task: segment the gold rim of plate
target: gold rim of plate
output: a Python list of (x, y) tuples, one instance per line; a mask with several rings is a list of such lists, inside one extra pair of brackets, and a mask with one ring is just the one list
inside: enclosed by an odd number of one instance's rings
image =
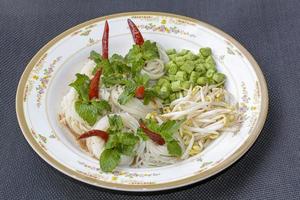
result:
[[(250, 53), (238, 42), (230, 36), (217, 28), (204, 22), (188, 17), (169, 13), (157, 12), (128, 12), (124, 13), (114, 14), (97, 18), (87, 21), (67, 30), (56, 37), (49, 42), (34, 56), (26, 67), (19, 82), (16, 95), (16, 111), (19, 124), (24, 135), (27, 141), (40, 157), (41, 157), (49, 164), (61, 172), (75, 179), (96, 186), (98, 186), (109, 189), (128, 191), (156, 191), (176, 188), (197, 182), (203, 180), (212, 176), (223, 170), (231, 165), (246, 153), (256, 140), (260, 133), (266, 120), (268, 109), (268, 94), (266, 81), (260, 68)], [(203, 172), (178, 180), (165, 183), (134, 185), (116, 183), (112, 183), (104, 181), (84, 175), (72, 169), (65, 166), (54, 159), (43, 149), (39, 145), (30, 132), (25, 119), (23, 103), (23, 99), (25, 90), (25, 86), (30, 73), (35, 65), (44, 53), (48, 51), (53, 45), (71, 33), (96, 22), (119, 17), (143, 15), (162, 16), (178, 18), (183, 20), (190, 21), (205, 27), (221, 35), (237, 47), (245, 56), (251, 64), (258, 78), (259, 84), (261, 91), (262, 98), (260, 112), (256, 125), (243, 145), (236, 150), (232, 155), (217, 165)]]

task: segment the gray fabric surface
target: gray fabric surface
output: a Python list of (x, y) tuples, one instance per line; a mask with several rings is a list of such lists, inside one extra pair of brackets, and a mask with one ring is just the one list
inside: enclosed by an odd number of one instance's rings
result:
[[(300, 1), (294, 0), (283, 1), (275, 0), (235, 0), (219, 1), (215, 0), (201, 1), (194, 0), (174, 1), (153, 0), (143, 1), (108, 1), (92, 0), (88, 1), (72, 0), (65, 1), (35, 0), (0, 0), (0, 78), (1, 82), (0, 91), (0, 131), (1, 135), (0, 144), (0, 199), (139, 199), (185, 199), (300, 199), (300, 108), (299, 104), (300, 88)], [(24, 138), (18, 125), (15, 112), (15, 94), (19, 79), (27, 63), (44, 44), (63, 31), (77, 24), (93, 18), (113, 13), (144, 10), (171, 12), (192, 17), (207, 22), (220, 28), (234, 37), (239, 41), (252, 53), (264, 72), (268, 84), (270, 99), (269, 115), (261, 135), (249, 152), (230, 168), (206, 181), (176, 190), (156, 193), (136, 193), (116, 192), (90, 186), (70, 178), (51, 167), (34, 152)]]

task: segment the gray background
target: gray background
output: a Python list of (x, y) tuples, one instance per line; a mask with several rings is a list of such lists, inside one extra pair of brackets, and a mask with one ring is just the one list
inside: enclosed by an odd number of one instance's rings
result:
[[(138, 1), (89, 1), (71, 0), (65, 1), (35, 0), (0, 0), (0, 104), (0, 131), (1, 135), (0, 144), (0, 199), (139, 199), (158, 199), (162, 198), (171, 199), (282, 199), (300, 199), (300, 108), (299, 103), (300, 87), (300, 1), (258, 0), (229, 0), (219, 1), (215, 0), (201, 1), (164, 1), (160, 0)], [(34, 152), (24, 138), (18, 125), (15, 112), (15, 95), (18, 81), (27, 63), (42, 46), (51, 39), (72, 26), (90, 19), (113, 13), (142, 10), (171, 12), (192, 17), (209, 23), (223, 30), (231, 35), (244, 45), (253, 55), (261, 67), (268, 84), (270, 102), (268, 119), (260, 136), (249, 152), (230, 168), (206, 181), (183, 188), (165, 192), (153, 193), (138, 193), (115, 192), (91, 186), (72, 179), (52, 168)]]

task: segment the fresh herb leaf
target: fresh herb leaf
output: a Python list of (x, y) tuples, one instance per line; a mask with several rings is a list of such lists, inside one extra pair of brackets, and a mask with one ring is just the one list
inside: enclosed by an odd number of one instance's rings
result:
[(95, 62), (96, 63), (100, 63), (102, 60), (102, 56), (100, 54), (93, 50), (93, 51), (90, 52), (90, 54), (89, 58)]
[(146, 41), (145, 41), (143, 45), (133, 45), (133, 46), (125, 57), (126, 60), (128, 65), (131, 66), (131, 71), (133, 75), (135, 75), (139, 73), (144, 65), (145, 65), (145, 61), (151, 60), (157, 58), (159, 58), (159, 54), (158, 49), (155, 42), (152, 42), (148, 40)]
[(149, 138), (140, 127), (139, 129), (138, 127), (137, 132), (138, 133), (136, 133), (138, 137), (144, 141), (147, 141)]
[(97, 71), (98, 69), (102, 68), (103, 70), (103, 75), (112, 74), (113, 72), (111, 67), (110, 69), (110, 64), (108, 60), (107, 59), (103, 59), (105, 60), (102, 60), (95, 65), (97, 66), (93, 69), (92, 74), (94, 75)]
[(151, 101), (158, 96), (158, 95), (154, 88), (146, 88), (144, 94), (144, 105), (148, 105), (150, 101)]
[(102, 171), (107, 172), (111, 172), (117, 167), (120, 162), (121, 156), (117, 149), (105, 149), (102, 153), (100, 157), (100, 166), (102, 170)]
[(96, 100), (91, 101), (91, 102), (79, 100), (78, 99), (75, 103), (75, 109), (79, 116), (91, 126), (95, 124), (98, 119), (98, 117), (104, 113), (106, 111), (110, 111), (110, 106), (107, 101), (103, 100), (98, 101)]
[(105, 149), (110, 149), (115, 148), (118, 144), (118, 140), (119, 142), (118, 137), (118, 135), (116, 134), (111, 134), (110, 132), (109, 137), (105, 145)]
[(115, 74), (110, 76), (105, 76), (101, 79), (103, 83), (106, 87), (110, 87), (116, 85), (125, 85), (127, 82), (126, 77), (122, 76), (124, 75), (119, 74)]
[(170, 155), (179, 157), (180, 156), (182, 155), (182, 150), (180, 146), (177, 141), (174, 140), (167, 143), (167, 148)]
[(118, 102), (122, 105), (126, 104), (128, 102), (134, 97), (136, 88), (137, 86), (135, 82), (131, 80), (127, 82), (125, 86), (124, 90), (121, 94), (118, 99)]
[(143, 56), (144, 60), (151, 60), (157, 58), (159, 58), (159, 52), (157, 47), (156, 42), (151, 42), (150, 40), (146, 40), (142, 46), (141, 45), (141, 49)]
[(75, 89), (79, 95), (79, 99), (83, 100), (84, 101), (88, 101), (89, 99), (89, 94), (88, 96), (89, 90), (90, 81), (89, 77), (84, 74), (81, 74), (77, 73), (76, 75), (77, 79), (69, 85)]
[(114, 74), (126, 74), (130, 73), (131, 70), (129, 66), (128, 68), (125, 58), (124, 59), (121, 55), (115, 54), (109, 59), (110, 63), (110, 67), (112, 70)]
[(110, 126), (109, 129), (109, 130), (114, 132), (117, 131), (121, 131), (123, 128), (124, 127), (122, 119), (119, 115), (112, 115), (114, 116), (110, 116), (108, 117)]
[(123, 144), (124, 145), (134, 145), (138, 142), (139, 138), (133, 134), (131, 133), (121, 132), (123, 133), (119, 133), (118, 135), (118, 139), (119, 143)]
[(155, 120), (151, 119), (147, 119), (146, 121), (145, 119), (146, 126), (149, 130), (154, 131), (152, 132), (160, 133), (160, 127), (159, 125)]
[(98, 113), (98, 109), (93, 106), (93, 105), (88, 102), (84, 102), (80, 100), (79, 100), (75, 102), (75, 109), (79, 116), (91, 126), (95, 124), (97, 120), (99, 115)]
[(137, 74), (134, 78), (135, 83), (139, 86), (142, 85), (146, 87), (148, 85), (150, 78), (148, 75), (144, 74), (145, 75), (140, 74), (138, 76)]
[(135, 145), (126, 145), (120, 144), (117, 149), (118, 149), (119, 153), (129, 156), (133, 156), (135, 152), (134, 149), (135, 149)]
[(105, 111), (111, 111), (111, 107), (107, 101), (105, 100), (92, 100), (91, 103), (97, 110), (99, 114), (102, 114), (104, 110)]

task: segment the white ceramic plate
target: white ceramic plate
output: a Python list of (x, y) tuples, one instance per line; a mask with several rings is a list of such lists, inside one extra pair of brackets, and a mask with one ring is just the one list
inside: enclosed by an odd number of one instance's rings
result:
[[(203, 22), (186, 17), (165, 13), (143, 12), (134, 12), (112, 15), (99, 18), (86, 22), (68, 30), (52, 40), (39, 51), (27, 66), (20, 81), (17, 93), (16, 107), (19, 123), (26, 138), (34, 150), (47, 162), (60, 171), (78, 180), (94, 185), (117, 190), (134, 191), (148, 191), (169, 189), (185, 185), (208, 178), (229, 166), (244, 154), (254, 142), (258, 136), (266, 119), (268, 103), (268, 97), (266, 85), (262, 72), (252, 56), (235, 40), (223, 32)], [(82, 151), (63, 127), (59, 123), (58, 118), (59, 106), (62, 98), (69, 89), (68, 85), (87, 60), (91, 50), (101, 51), (101, 40), (104, 24), (104, 20), (108, 20), (110, 25), (110, 55), (114, 53), (125, 54), (133, 43), (131, 35), (127, 25), (127, 18), (131, 18), (137, 24), (145, 38), (156, 41), (165, 48), (188, 49), (196, 51), (201, 47), (208, 46), (212, 48), (218, 69), (227, 75), (226, 88), (233, 94), (240, 104), (246, 117), (241, 129), (237, 134), (224, 134), (212, 143), (200, 154), (177, 164), (156, 168), (143, 168), (139, 169), (127, 168), (117, 168), (114, 173), (105, 173), (100, 171), (98, 161), (90, 157)]]

